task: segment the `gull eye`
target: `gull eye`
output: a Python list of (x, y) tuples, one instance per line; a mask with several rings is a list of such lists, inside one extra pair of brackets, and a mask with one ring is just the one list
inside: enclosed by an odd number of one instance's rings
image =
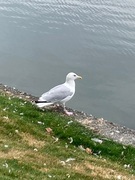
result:
[(76, 77), (76, 74), (74, 74), (74, 77)]

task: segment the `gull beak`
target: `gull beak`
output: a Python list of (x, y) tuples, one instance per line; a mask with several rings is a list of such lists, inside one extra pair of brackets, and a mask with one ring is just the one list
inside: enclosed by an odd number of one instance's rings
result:
[(82, 77), (81, 76), (77, 76), (77, 79), (82, 79)]

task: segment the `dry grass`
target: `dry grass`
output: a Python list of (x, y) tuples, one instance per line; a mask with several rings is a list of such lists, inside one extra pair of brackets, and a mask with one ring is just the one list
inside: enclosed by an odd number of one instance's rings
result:
[(23, 133), (19, 133), (19, 134), (22, 138), (22, 142), (27, 143), (27, 145), (32, 146), (36, 148), (41, 148), (45, 145), (45, 141), (38, 140), (32, 135), (31, 134), (22, 132)]
[[(14, 115), (12, 115), (10, 108), (10, 113), (0, 110), (1, 115), (0, 122), (1, 126), (0, 127), (0, 179), (5, 179), (6, 176), (8, 180), (17, 179), (30, 179), (37, 180), (39, 179), (44, 180), (52, 178), (53, 179), (63, 180), (67, 179), (74, 180), (106, 180), (104, 179), (113, 180), (135, 180), (135, 175), (131, 174), (132, 167), (127, 169), (125, 169), (123, 165), (118, 163), (117, 161), (113, 162), (107, 157), (97, 157), (93, 155), (88, 154), (80, 149), (69, 141), (68, 138), (71, 137), (67, 135), (67, 141), (59, 137), (57, 142), (55, 139), (58, 135), (54, 131), (56, 127), (56, 123), (52, 128), (54, 133), (47, 133), (42, 125), (34, 121), (33, 113), (31, 113), (33, 107), (29, 106), (31, 107), (28, 119), (27, 116), (20, 120), (20, 113), (22, 110)], [(55, 115), (50, 120), (50, 125), (57, 120), (59, 124), (58, 129), (62, 123), (62, 129), (60, 129), (61, 135), (67, 126), (63, 126), (63, 119), (59, 123), (60, 117)], [(37, 110), (37, 114), (35, 114), (37, 120), (39, 114), (39, 120), (43, 120), (41, 114)], [(26, 109), (28, 114), (29, 105)], [(76, 126), (72, 129), (80, 128)], [(72, 136), (74, 141), (75, 141), (75, 137)], [(76, 138), (80, 135), (79, 132)], [(43, 119), (47, 120), (47, 117)], [(48, 116), (50, 119), (50, 114)], [(31, 117), (33, 119), (31, 122)], [(82, 140), (79, 141), (82, 143)], [(70, 133), (70, 131), (67, 132)]]
[[(85, 154), (85, 159), (80, 162), (81, 161), (78, 162), (77, 160), (66, 163), (63, 165), (61, 163), (61, 158), (58, 158), (50, 155), (45, 152), (40, 152), (40, 149), (42, 149), (44, 145), (44, 141), (38, 141), (36, 138), (29, 134), (21, 133), (22, 141), (22, 143), (27, 143), (30, 147), (34, 147), (33, 146), (37, 148), (37, 150), (31, 149), (25, 149), (23, 150), (14, 148), (10, 149), (6, 152), (4, 152), (0, 151), (0, 159), (14, 159), (21, 163), (30, 164), (32, 165), (33, 169), (38, 169), (40, 172), (47, 173), (51, 172), (53, 168), (61, 168), (64, 172), (66, 168), (71, 176), (72, 173), (82, 174), (80, 175), (85, 177), (85, 176), (94, 178), (96, 180), (97, 177), (103, 179), (109, 179), (134, 180), (135, 178), (135, 176), (134, 176), (130, 174), (120, 166), (118, 164), (110, 162), (109, 160), (99, 159), (90, 155)], [(78, 149), (75, 150), (79, 151)], [(65, 161), (66, 162), (66, 158)]]

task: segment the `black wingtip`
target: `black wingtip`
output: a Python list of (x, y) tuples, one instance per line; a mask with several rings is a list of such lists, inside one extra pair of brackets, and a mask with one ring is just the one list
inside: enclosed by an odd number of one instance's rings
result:
[(37, 101), (34, 102), (36, 103), (47, 103), (47, 101), (41, 101), (37, 100)]

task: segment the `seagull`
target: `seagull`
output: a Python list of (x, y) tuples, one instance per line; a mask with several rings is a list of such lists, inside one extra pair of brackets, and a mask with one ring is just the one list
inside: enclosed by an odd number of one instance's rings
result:
[(62, 105), (65, 113), (70, 116), (71, 115), (74, 113), (70, 112), (69, 112), (66, 110), (65, 103), (68, 101), (74, 96), (75, 92), (75, 80), (78, 79), (82, 79), (82, 77), (73, 72), (71, 72), (67, 74), (66, 78), (65, 83), (59, 85), (54, 87), (47, 92), (46, 92), (43, 94), (41, 96), (36, 102), (35, 100), (36, 105), (40, 108), (41, 108), (55, 104), (57, 104)]

